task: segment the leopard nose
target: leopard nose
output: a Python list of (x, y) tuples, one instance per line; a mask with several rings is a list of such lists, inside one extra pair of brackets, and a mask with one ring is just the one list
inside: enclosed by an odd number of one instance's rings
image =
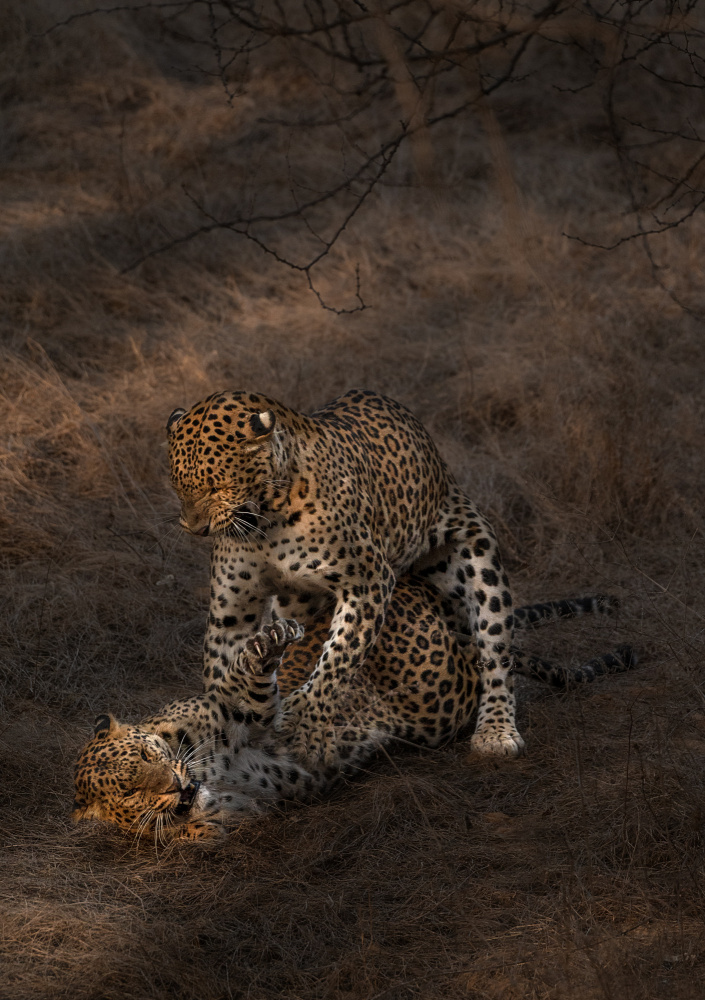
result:
[(183, 515), (180, 517), (179, 524), (184, 530), (193, 535), (206, 537), (209, 533), (210, 524), (207, 522), (199, 527), (192, 527), (191, 523), (189, 523), (189, 519)]

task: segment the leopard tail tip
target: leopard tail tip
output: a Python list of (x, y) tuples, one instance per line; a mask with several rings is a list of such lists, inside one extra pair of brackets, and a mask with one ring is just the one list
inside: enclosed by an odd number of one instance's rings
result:
[(595, 606), (595, 610), (600, 614), (607, 615), (614, 615), (618, 613), (620, 609), (620, 601), (618, 597), (614, 595), (604, 594), (598, 594), (593, 598)]

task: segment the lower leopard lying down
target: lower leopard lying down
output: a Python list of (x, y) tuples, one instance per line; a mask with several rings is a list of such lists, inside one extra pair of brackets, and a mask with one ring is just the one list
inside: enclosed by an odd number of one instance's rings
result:
[[(343, 711), (336, 721), (337, 760), (330, 766), (298, 760), (289, 747), (292, 735), (285, 735), (288, 703), (294, 694), (300, 711), (300, 685), (306, 680), (328, 634), (328, 621), (322, 621), (305, 636), (295, 621), (278, 619), (247, 642), (234, 667), (214, 682), (206, 693), (170, 704), (137, 724), (120, 724), (110, 715), (98, 716), (93, 737), (79, 755), (75, 773), (74, 821), (97, 818), (140, 836), (147, 832), (158, 841), (173, 837), (190, 840), (221, 836), (228, 827), (280, 800), (312, 800), (329, 790), (341, 775), (355, 773), (382, 746), (409, 742), (434, 747), (450, 739), (468, 724), (477, 706), (480, 689), (476, 655), (468, 637), (451, 631), (438, 594), (429, 583), (408, 578), (397, 583), (374, 653), (355, 678)], [(515, 671), (563, 689), (635, 665), (632, 649), (622, 646), (574, 670), (553, 666), (518, 649), (513, 650)], [(600, 596), (516, 608), (516, 626), (526, 628), (585, 613), (610, 614), (617, 602)], [(315, 726), (315, 704), (310, 705), (308, 719)], [(299, 724), (308, 724), (305, 712)]]

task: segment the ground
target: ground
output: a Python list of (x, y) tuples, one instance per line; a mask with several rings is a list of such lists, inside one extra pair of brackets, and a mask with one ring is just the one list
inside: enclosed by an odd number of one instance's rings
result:
[[(566, 231), (608, 242), (625, 227), (625, 192), (586, 97), (567, 115), (554, 88), (538, 110), (531, 82), (501, 91), (488, 113), (455, 120), (433, 134), (433, 169), (418, 170), (404, 149), (315, 280), (328, 305), (354, 307), (356, 267), (366, 310), (346, 315), (324, 310), (302, 276), (231, 232), (201, 236), (123, 273), (142, 254), (204, 221), (182, 188), (226, 214), (237, 192), (258, 189), (275, 204), (288, 151), (322, 168), (339, 154), (333, 143), (315, 139), (290, 147), (264, 124), (318, 98), (310, 78), (281, 64), (251, 80), (229, 104), (218, 80), (201, 75), (156, 24), (119, 13), (42, 34), (50, 22), (85, 6), (47, 2), (6, 5), (0, 194), (3, 239), (0, 497), (3, 608), (0, 637), (3, 880), (1, 938), (3, 998), (130, 998), (404, 1000), (500, 997), (504, 1000), (691, 1000), (705, 971), (703, 615), (703, 412), (705, 300), (699, 282), (705, 232), (700, 216), (653, 242), (657, 271), (638, 240), (609, 253), (566, 238)], [(73, 759), (99, 711), (133, 719), (196, 687), (207, 604), (207, 542), (180, 533), (166, 462), (167, 415), (221, 387), (257, 389), (305, 411), (355, 385), (399, 398), (427, 425), (465, 490), (494, 521), (518, 602), (601, 591), (621, 597), (619, 618), (540, 632), (534, 648), (570, 663), (628, 640), (643, 651), (639, 670), (563, 697), (523, 684), (518, 715), (528, 755), (507, 764), (473, 759), (464, 740), (436, 751), (385, 757), (326, 802), (247, 823), (219, 850), (135, 848), (117, 832), (70, 825)]]

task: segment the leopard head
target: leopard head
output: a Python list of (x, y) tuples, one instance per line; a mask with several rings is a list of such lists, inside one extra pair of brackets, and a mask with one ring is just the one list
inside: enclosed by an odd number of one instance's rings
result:
[(278, 478), (275, 429), (277, 422), (273, 401), (261, 396), (243, 392), (223, 391), (212, 395), (189, 410), (175, 409), (167, 421), (171, 482), (181, 502), (181, 526), (195, 535), (226, 534), (241, 537), (258, 528), (260, 504), (272, 493), (272, 485)]
[(74, 822), (89, 819), (103, 820), (138, 835), (153, 830), (156, 836), (176, 833), (180, 825), (197, 820), (212, 803), (213, 794), (192, 777), (186, 764), (175, 757), (164, 739), (137, 726), (118, 723), (112, 715), (101, 715), (96, 720), (93, 736), (80, 753), (75, 769), (75, 798), (71, 815)]

